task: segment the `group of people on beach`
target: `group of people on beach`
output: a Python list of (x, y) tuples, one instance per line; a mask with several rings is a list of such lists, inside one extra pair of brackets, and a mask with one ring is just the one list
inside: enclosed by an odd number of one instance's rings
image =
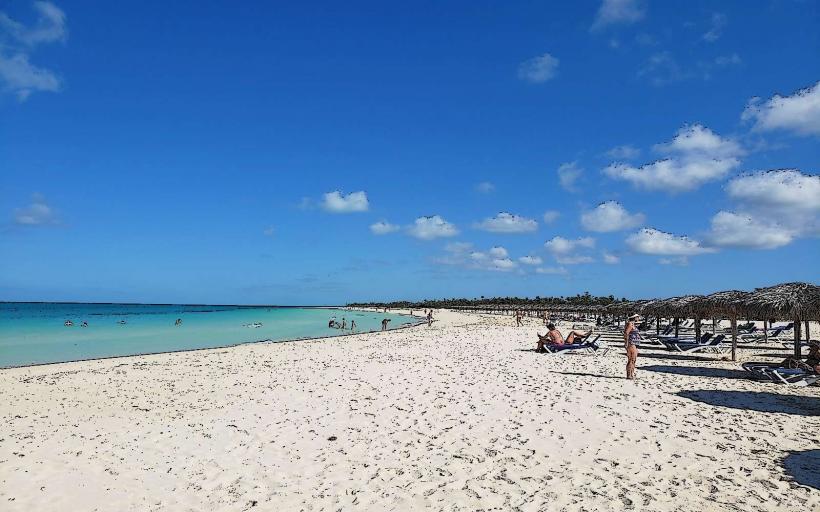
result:
[[(547, 323), (548, 332), (544, 335), (537, 334), (538, 338), (536, 352), (546, 352), (546, 346), (551, 346), (558, 347), (575, 344), (577, 341), (583, 343), (590, 337), (593, 332), (592, 328), (586, 332), (572, 329), (565, 339), (563, 335), (556, 327), (554, 323)], [(623, 336), (627, 359), (626, 370), (626, 378), (630, 380), (635, 380), (635, 372), (638, 353), (638, 347), (642, 339), (640, 332), (636, 326), (636, 322), (640, 320), (640, 316), (636, 314), (628, 317), (624, 330)], [(516, 326), (522, 325), (521, 311), (516, 311)]]

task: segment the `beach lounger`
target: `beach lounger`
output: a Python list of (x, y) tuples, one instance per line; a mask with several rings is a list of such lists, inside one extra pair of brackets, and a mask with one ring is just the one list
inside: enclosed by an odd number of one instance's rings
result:
[(716, 353), (721, 353), (731, 348), (723, 343), (725, 336), (722, 334), (710, 339), (705, 343), (691, 343), (671, 342), (669, 345), (672, 350), (687, 353), (705, 352)]
[(595, 338), (581, 343), (577, 343), (560, 345), (548, 344), (544, 346), (547, 353), (554, 354), (583, 353), (604, 355), (610, 350), (605, 341), (601, 340), (601, 336), (599, 333)]
[(774, 368), (769, 370), (769, 373), (773, 381), (800, 387), (810, 386), (820, 381), (820, 375), (816, 374), (813, 372), (801, 369)]

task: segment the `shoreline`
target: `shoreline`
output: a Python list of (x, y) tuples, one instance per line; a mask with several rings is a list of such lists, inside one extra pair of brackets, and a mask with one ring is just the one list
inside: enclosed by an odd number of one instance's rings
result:
[[(263, 339), (209, 347), (137, 353), (133, 354), (98, 357), (41, 363), (4, 366), (0, 364), (0, 372), (15, 369), (40, 367), (63, 364), (67, 364), (128, 358), (135, 357), (205, 351), (210, 350), (227, 349), (246, 345), (263, 344), (290, 343), (300, 341), (329, 340), (345, 337), (386, 332), (414, 327), (425, 324), (426, 320), (420, 320), (409, 325), (405, 324), (383, 331), (371, 331), (351, 332), (329, 336), (305, 337), (279, 340)], [(332, 310), (344, 308), (330, 307), (316, 307), (300, 309), (324, 309)], [(420, 318), (410, 314), (387, 312), (392, 314), (414, 318)], [(344, 309), (348, 311), (367, 311), (362, 309)]]

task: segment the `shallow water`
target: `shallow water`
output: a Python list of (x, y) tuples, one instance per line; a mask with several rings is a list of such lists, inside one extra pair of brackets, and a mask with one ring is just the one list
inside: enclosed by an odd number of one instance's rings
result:
[[(162, 352), (219, 347), (266, 340), (278, 341), (349, 334), (350, 330), (327, 328), (330, 318), (356, 322), (356, 332), (380, 330), (382, 318), (391, 318), (390, 328), (400, 327), (417, 319), (404, 315), (333, 309), (236, 306), (95, 304), (36, 303), (0, 303), (0, 367), (5, 367)], [(69, 327), (63, 325), (68, 319), (75, 325)], [(177, 319), (181, 319), (181, 325), (174, 325)], [(87, 322), (88, 326), (82, 328), (82, 322)]]

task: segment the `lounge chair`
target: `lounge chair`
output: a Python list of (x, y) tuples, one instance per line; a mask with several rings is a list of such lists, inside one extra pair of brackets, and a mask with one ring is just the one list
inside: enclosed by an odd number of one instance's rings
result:
[(549, 344), (544, 345), (546, 352), (552, 354), (583, 353), (605, 355), (609, 350), (607, 343), (603, 340), (601, 340), (601, 335), (599, 334), (592, 338), (580, 343), (566, 344), (561, 345)]
[(759, 342), (768, 339), (768, 341), (782, 341), (788, 338), (788, 331), (790, 331), (794, 324), (790, 324), (787, 326), (774, 328), (764, 332), (763, 330), (755, 330), (750, 333), (743, 334), (739, 334), (738, 339), (739, 342), (744, 343)]
[(808, 370), (802, 369), (772, 368), (767, 372), (772, 376), (772, 380), (776, 382), (802, 387), (809, 386), (820, 381), (820, 375)]
[(698, 343), (672, 342), (667, 346), (674, 350), (686, 353), (706, 352), (719, 353), (726, 351), (729, 347), (722, 342), (726, 336), (722, 334), (711, 338), (706, 343)]
[(702, 334), (699, 340), (693, 337), (660, 336), (658, 340), (663, 346), (670, 350), (677, 350), (676, 345), (701, 345), (706, 344), (708, 340), (712, 337), (712, 333), (708, 332)]

